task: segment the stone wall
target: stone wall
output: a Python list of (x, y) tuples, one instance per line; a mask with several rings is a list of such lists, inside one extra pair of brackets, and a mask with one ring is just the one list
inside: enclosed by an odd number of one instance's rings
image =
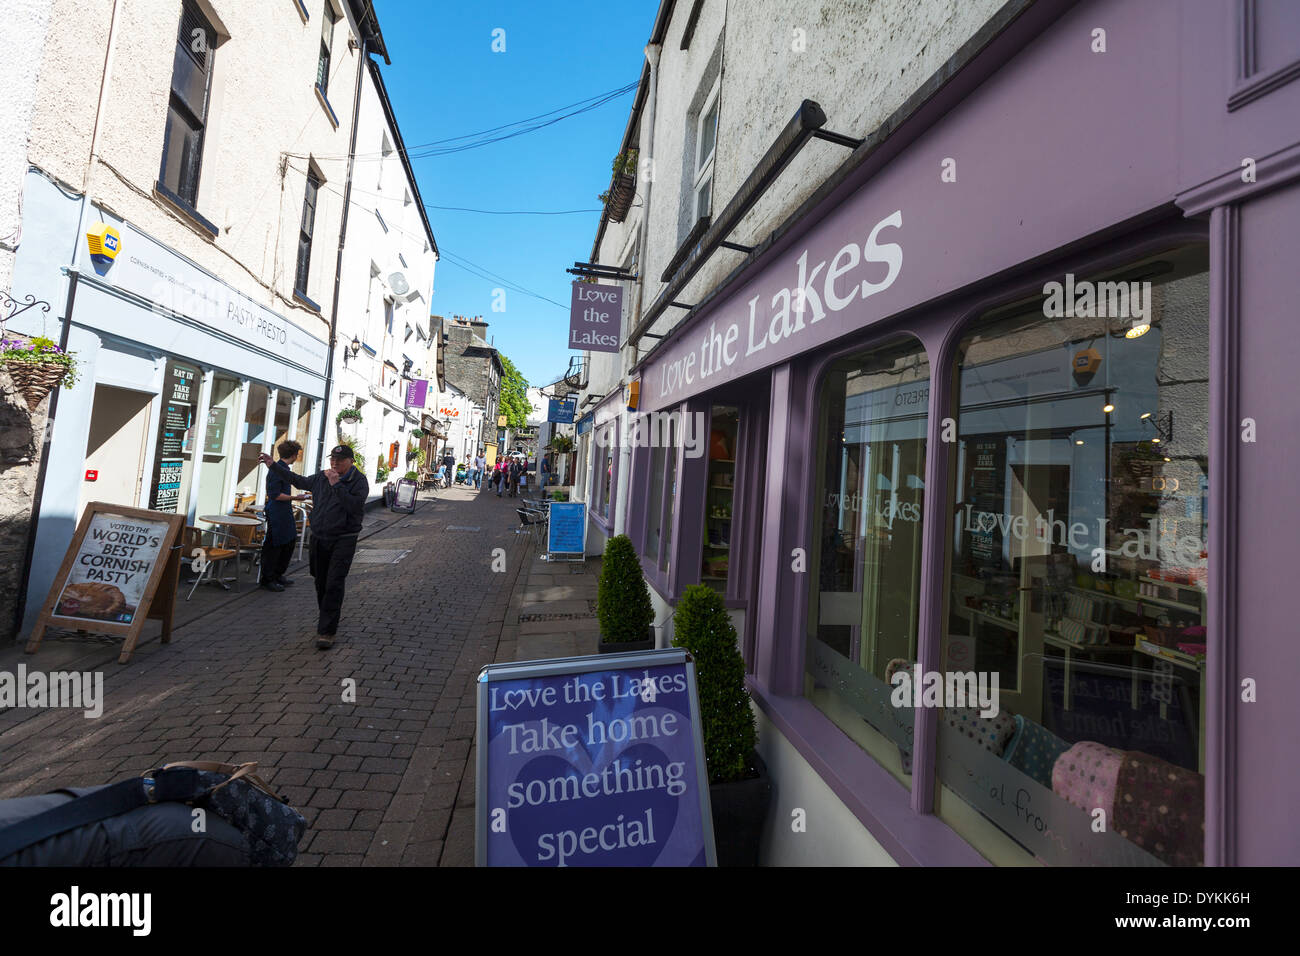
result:
[(45, 398), (32, 414), (22, 395), (15, 390), (9, 374), (0, 365), (0, 647), (17, 638), (15, 617), (20, 594), (41, 451), (50, 397)]

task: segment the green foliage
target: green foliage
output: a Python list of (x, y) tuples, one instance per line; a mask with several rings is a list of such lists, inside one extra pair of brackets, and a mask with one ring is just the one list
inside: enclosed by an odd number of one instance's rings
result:
[(649, 626), (653, 623), (653, 611), (650, 597), (634, 547), (627, 535), (618, 535), (608, 540), (605, 548), (598, 588), (597, 610), (601, 637), (606, 642), (642, 641), (647, 639)]
[(407, 480), (418, 480), (418, 475), (416, 471), (407, 471), (404, 476)]
[(737, 646), (737, 635), (721, 597), (714, 589), (704, 585), (694, 585), (685, 590), (674, 612), (674, 646), (687, 649), (695, 660), (706, 759), (711, 783), (721, 783), (745, 778), (756, 743), (755, 720), (744, 684), (744, 663)]
[(517, 430), (526, 427), (531, 408), (527, 395), (528, 384), (526, 380), (507, 356), (500, 354), (504, 372), (500, 385), (499, 414), (506, 415), (508, 428)]
[(387, 463), (385, 456), (381, 453), (378, 457), (376, 476), (377, 482), (385, 482), (390, 473), (390, 469)]
[(64, 352), (52, 339), (37, 336), (28, 341), (20, 339), (0, 339), (0, 363), (18, 362), (45, 365), (59, 365), (64, 367), (64, 375), (59, 384), (67, 388), (72, 388), (78, 379), (76, 353)]
[(410, 430), (409, 434), (412, 439), (418, 440), (424, 437), (424, 431), (419, 428), (414, 428)]
[(637, 168), (639, 150), (631, 149), (619, 154), (614, 160), (612, 164), (612, 171), (615, 176), (628, 175), (635, 175)]
[(549, 447), (558, 454), (566, 454), (572, 451), (574, 444), (572, 437), (566, 434), (556, 433), (550, 440)]
[(362, 419), (361, 410), (353, 408), (344, 408), (339, 411), (336, 416), (336, 423), (341, 423), (345, 421), (351, 421), (359, 423)]

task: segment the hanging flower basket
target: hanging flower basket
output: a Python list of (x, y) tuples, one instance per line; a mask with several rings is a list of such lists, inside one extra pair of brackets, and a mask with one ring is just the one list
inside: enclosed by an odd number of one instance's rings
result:
[(14, 384), (15, 389), (23, 395), (29, 409), (34, 411), (52, 390), (61, 385), (71, 388), (77, 380), (77, 362), (74, 354), (62, 351), (51, 339), (38, 337), (29, 342), (19, 339), (0, 339), (0, 357)]

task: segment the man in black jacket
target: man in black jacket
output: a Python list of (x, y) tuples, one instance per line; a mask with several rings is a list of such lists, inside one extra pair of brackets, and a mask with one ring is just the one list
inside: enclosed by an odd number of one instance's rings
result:
[(312, 492), (313, 508), (310, 517), (311, 539), (309, 558), (310, 572), (315, 582), (319, 613), (316, 644), (321, 650), (332, 646), (338, 628), (346, 577), (353, 559), (362, 522), (362, 513), (369, 491), (368, 479), (353, 465), (353, 451), (342, 444), (331, 450), (328, 468), (312, 476), (300, 476), (263, 453), (258, 459), (274, 472), (297, 488)]

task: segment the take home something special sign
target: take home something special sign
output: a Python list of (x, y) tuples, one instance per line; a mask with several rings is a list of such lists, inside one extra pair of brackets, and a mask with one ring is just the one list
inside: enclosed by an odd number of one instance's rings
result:
[(488, 665), (478, 676), (476, 863), (480, 866), (703, 866), (716, 864), (694, 664), (686, 650), (670, 649), (613, 655)]

